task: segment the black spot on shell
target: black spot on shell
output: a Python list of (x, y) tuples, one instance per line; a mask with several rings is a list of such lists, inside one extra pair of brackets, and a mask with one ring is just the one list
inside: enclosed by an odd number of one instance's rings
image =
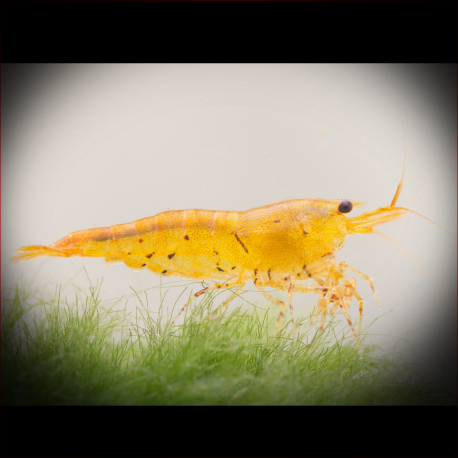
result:
[(175, 255), (175, 253), (171, 254), (169, 254), (168, 257), (168, 259), (172, 259)]
[(143, 239), (139, 239), (139, 243), (142, 243), (143, 241)]
[(222, 272), (224, 272), (224, 270), (219, 267), (217, 267), (217, 271), (218, 270)]
[(189, 236), (187, 235), (185, 235), (184, 238), (185, 240), (189, 240)]
[(218, 252), (214, 250), (213, 252), (217, 255), (220, 254)]
[(167, 270), (165, 270), (161, 272), (163, 273), (161, 274), (165, 274), (167, 271)]
[(147, 264), (143, 264), (142, 267), (145, 267), (146, 265)]
[(246, 252), (247, 254), (248, 252), (248, 250), (247, 249), (236, 233), (234, 234), (237, 240), (242, 246), (243, 248)]
[(151, 258), (153, 254), (153, 253), (146, 255), (147, 258)]
[(237, 266), (234, 266), (230, 269), (234, 270), (236, 267)]

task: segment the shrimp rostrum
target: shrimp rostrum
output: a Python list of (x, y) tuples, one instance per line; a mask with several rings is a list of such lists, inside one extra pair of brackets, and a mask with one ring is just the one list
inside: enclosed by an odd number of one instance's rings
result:
[[(342, 199), (334, 200), (312, 199), (289, 200), (244, 211), (215, 211), (194, 209), (169, 211), (130, 223), (74, 232), (49, 246), (33, 245), (20, 248), (13, 260), (24, 260), (42, 256), (78, 256), (103, 257), (109, 262), (122, 261), (131, 268), (145, 268), (159, 274), (214, 281), (211, 285), (193, 294), (181, 310), (180, 315), (192, 300), (207, 292), (218, 289), (236, 289), (221, 307), (225, 308), (247, 281), (251, 279), (259, 291), (272, 302), (281, 306), (275, 329), (280, 330), (286, 308), (286, 303), (267, 293), (264, 288), (269, 287), (287, 291), (294, 339), (296, 335), (292, 301), (294, 292), (318, 294), (318, 301), (312, 319), (312, 324), (321, 315), (320, 329), (324, 325), (327, 314), (333, 315), (338, 309), (342, 312), (360, 349), (362, 348), (358, 337), (361, 327), (363, 312), (363, 301), (356, 289), (356, 278), (346, 276), (347, 271), (355, 273), (369, 284), (378, 302), (376, 290), (370, 277), (343, 262), (336, 262), (336, 253), (343, 246), (347, 235), (379, 233), (374, 226), (391, 221), (413, 211), (395, 205), (402, 188), (404, 172), (391, 205), (367, 212), (355, 217), (346, 216), (355, 208), (362, 206), (364, 202)], [(354, 297), (359, 304), (359, 321), (356, 330), (347, 311)]]

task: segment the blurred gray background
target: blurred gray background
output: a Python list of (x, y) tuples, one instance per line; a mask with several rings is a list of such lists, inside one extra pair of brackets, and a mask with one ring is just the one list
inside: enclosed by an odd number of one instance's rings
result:
[[(83, 266), (94, 284), (103, 277), (102, 298), (105, 304), (123, 295), (130, 298), (126, 306), (132, 311), (137, 303), (130, 288), (147, 291), (151, 310), (159, 306), (159, 278), (148, 271), (135, 271), (122, 264), (108, 265), (98, 258), (42, 258), (13, 265), (6, 261), (23, 245), (53, 243), (73, 231), (134, 221), (166, 210), (193, 208), (225, 210), (243, 210), (283, 200), (312, 197), (361, 200), (369, 203), (351, 215), (390, 204), (401, 175), (405, 136), (409, 158), (405, 187), (397, 205), (402, 205), (451, 160), (456, 159), (408, 205), (456, 235), (457, 207), (457, 119), (456, 66), (406, 65), (2, 65), (2, 137), (1, 144), (2, 288), (30, 285), (53, 292), (56, 285), (62, 285), (62, 294), (72, 298), (78, 287), (89, 287)], [(380, 313), (368, 285), (357, 277), (358, 289), (365, 301), (365, 325), (387, 311), (393, 311), (374, 323), (366, 340), (390, 348), (398, 342), (402, 359), (424, 365), (427, 376), (447, 384), (456, 373), (456, 326), (457, 320), (456, 273), (457, 249), (455, 239), (420, 217), (413, 215), (378, 228), (403, 246), (425, 268), (436, 283), (436, 287), (403, 252), (377, 235), (351, 236), (337, 257), (372, 277), (383, 305)], [(164, 304), (171, 307), (187, 282), (169, 277), (162, 279), (162, 292), (172, 285)], [(310, 314), (318, 296), (295, 294), (295, 315)], [(248, 300), (269, 306), (251, 284), (247, 284)], [(351, 312), (356, 320), (356, 301)]]

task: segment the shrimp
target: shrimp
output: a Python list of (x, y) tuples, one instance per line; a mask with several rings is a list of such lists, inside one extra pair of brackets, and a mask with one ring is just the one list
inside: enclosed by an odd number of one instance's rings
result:
[[(195, 209), (168, 211), (130, 223), (77, 231), (48, 246), (34, 245), (21, 247), (10, 261), (26, 260), (42, 256), (67, 256), (104, 257), (107, 262), (123, 261), (128, 267), (139, 269), (146, 268), (157, 274), (176, 276), (215, 282), (193, 294), (171, 323), (172, 325), (193, 299), (215, 289), (237, 289), (219, 308), (224, 310), (248, 280), (252, 281), (263, 296), (280, 307), (275, 330), (280, 330), (286, 309), (286, 303), (270, 295), (263, 288), (270, 287), (287, 291), (294, 341), (297, 337), (293, 313), (293, 292), (314, 293), (319, 296), (311, 324), (321, 315), (320, 330), (324, 325), (328, 311), (331, 316), (338, 310), (342, 312), (361, 352), (362, 348), (359, 338), (363, 315), (363, 301), (356, 289), (356, 278), (344, 275), (349, 271), (355, 273), (369, 284), (380, 308), (380, 303), (374, 284), (369, 276), (344, 262), (336, 262), (336, 253), (343, 247), (347, 236), (375, 233), (398, 245), (374, 227), (402, 217), (410, 212), (431, 220), (409, 209), (395, 206), (403, 186), (406, 164), (405, 159), (402, 176), (391, 204), (352, 218), (345, 215), (366, 203), (347, 199), (328, 200), (311, 198), (284, 201), (244, 211), (224, 211)], [(347, 310), (354, 297), (359, 303), (359, 317), (356, 330)], [(298, 283), (310, 279), (314, 284)]]

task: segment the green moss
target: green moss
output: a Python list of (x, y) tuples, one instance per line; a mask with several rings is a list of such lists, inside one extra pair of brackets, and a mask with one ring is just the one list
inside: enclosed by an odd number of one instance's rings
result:
[[(114, 309), (115, 300), (110, 308), (103, 308), (99, 298), (100, 286), (95, 286), (83, 300), (62, 298), (59, 291), (51, 298), (19, 289), (2, 291), (2, 365), (1, 397), (3, 405), (244, 405), (387, 405), (452, 404), (456, 402), (450, 393), (418, 381), (410, 383), (413, 367), (393, 364), (390, 357), (375, 357), (376, 348), (365, 345), (362, 359), (352, 338), (335, 335), (336, 320), (331, 321), (323, 332), (308, 337), (307, 331), (299, 332), (299, 340), (295, 344), (286, 324), (278, 336), (274, 336), (274, 323), (266, 310), (247, 313), (241, 307), (208, 321), (215, 295), (206, 295), (200, 303), (187, 313), (184, 324), (170, 327), (170, 318), (163, 317), (163, 306), (156, 315), (149, 312), (146, 292), (142, 296), (134, 318)], [(303, 318), (296, 323), (300, 329), (308, 329)], [(41, 310), (41, 318), (32, 318), (33, 310)]]

